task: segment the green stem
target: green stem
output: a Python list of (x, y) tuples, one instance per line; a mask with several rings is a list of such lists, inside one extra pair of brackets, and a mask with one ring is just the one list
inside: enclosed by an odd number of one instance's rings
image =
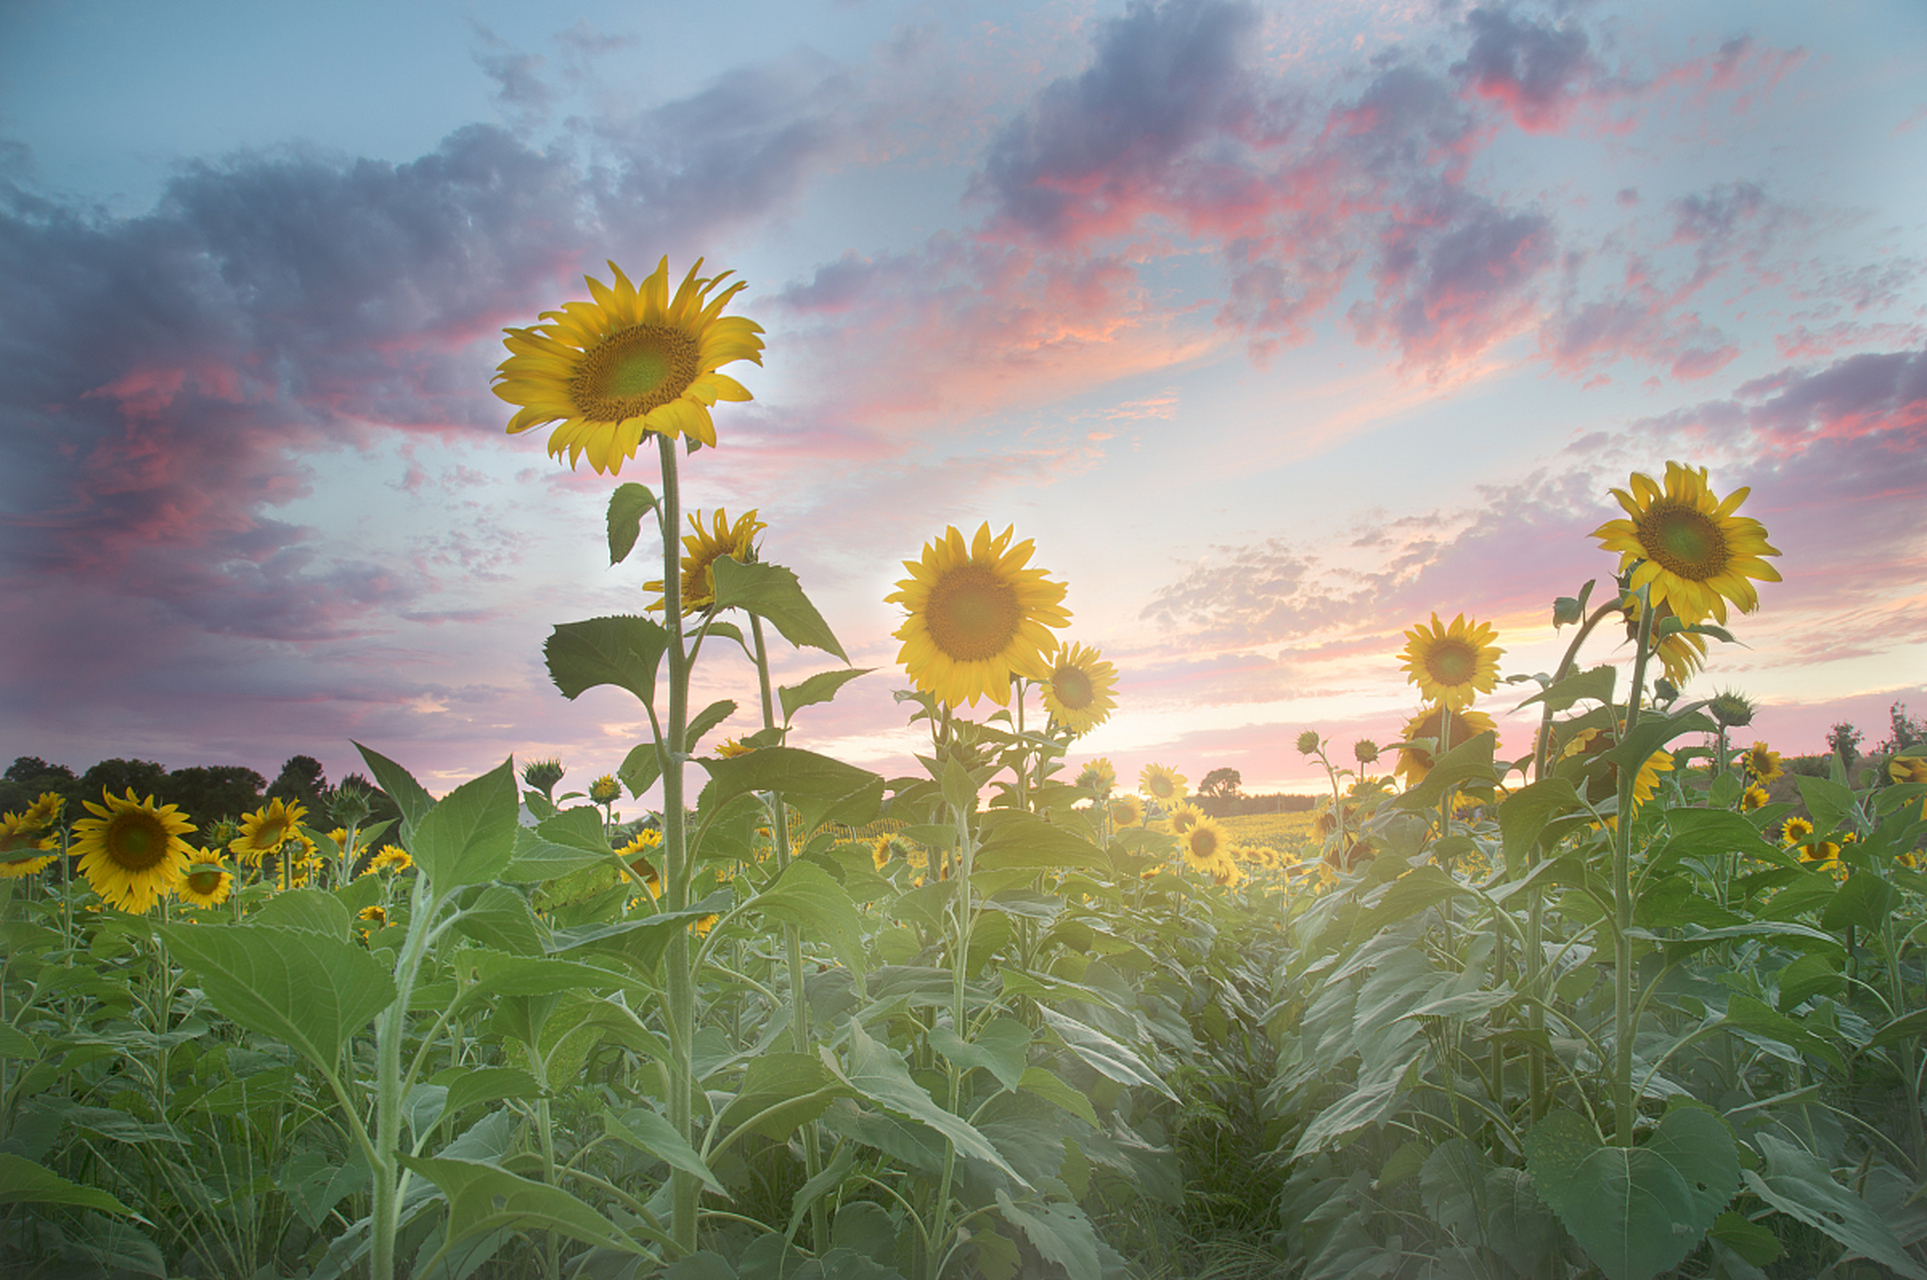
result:
[[(1616, 1139), (1619, 1146), (1632, 1147), (1637, 1113), (1632, 1088), (1634, 1022), (1632, 1004), (1632, 944), (1633, 906), (1631, 855), (1633, 792), (1641, 763), (1622, 763), (1619, 769), (1617, 810), (1614, 831), (1613, 876), (1615, 919), (1615, 1060), (1613, 1085)], [(1640, 619), (1631, 685), (1627, 698), (1625, 723), (1620, 742), (1628, 740), (1637, 725), (1651, 642), (1653, 610), (1642, 588), (1640, 600)]]
[(429, 942), (430, 920), (437, 903), (430, 899), (426, 877), (419, 872), (415, 880), (408, 932), (395, 970), (397, 997), (380, 1016), (376, 1025), (376, 1133), (372, 1144), (373, 1192), (371, 1235), (371, 1280), (393, 1280), (401, 1188), (398, 1158), (402, 1105), (401, 1055), (410, 996)]

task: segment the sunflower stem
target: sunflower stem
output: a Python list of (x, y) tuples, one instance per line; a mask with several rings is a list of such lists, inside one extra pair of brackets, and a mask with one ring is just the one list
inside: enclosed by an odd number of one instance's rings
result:
[[(1631, 874), (1632, 802), (1635, 783), (1642, 762), (1619, 765), (1618, 802), (1614, 832), (1613, 880), (1615, 910), (1615, 1062), (1613, 1084), (1616, 1138), (1620, 1147), (1632, 1146), (1637, 1113), (1632, 1093), (1633, 1021), (1632, 996), (1632, 950), (1633, 900)], [(1637, 723), (1650, 648), (1653, 614), (1644, 586), (1638, 592), (1640, 619), (1631, 685), (1628, 695), (1622, 742), (1629, 739)]]

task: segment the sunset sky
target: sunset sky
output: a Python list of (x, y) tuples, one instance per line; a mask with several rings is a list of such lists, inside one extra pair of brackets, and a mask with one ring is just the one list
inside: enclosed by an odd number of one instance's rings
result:
[[(275, 771), (304, 752), (341, 777), (364, 741), (442, 790), (501, 761), (559, 754), (574, 785), (614, 768), (647, 727), (632, 698), (604, 689), (568, 703), (547, 680), (540, 651), (552, 624), (642, 608), (652, 546), (610, 569), (602, 513), (615, 479), (555, 463), (488, 390), (503, 328), (587, 294), (581, 276), (705, 260), (750, 282), (732, 307), (768, 330), (765, 367), (730, 366), (757, 398), (716, 408), (719, 447), (686, 462), (686, 505), (761, 513), (764, 558), (793, 568), (865, 676), (800, 719), (797, 743), (891, 775), (911, 771), (892, 584), (944, 527), (1012, 526), (1068, 591), (1069, 641), (1095, 645), (1120, 669), (1119, 710), (1071, 758), (1240, 772), (1247, 790), (1312, 789), (1297, 733), (1390, 742), (1419, 702), (1397, 666), (1405, 628), (1462, 612), (1499, 629), (1503, 675), (1550, 670), (1559, 652), (1549, 605), (1617, 566), (1591, 536), (1633, 471), (1698, 465), (1769, 529), (1781, 573), (1686, 695), (1736, 688), (1763, 704), (1753, 732), (1786, 754), (1818, 751), (1836, 720), (1883, 738), (1890, 703), (1927, 709), (1927, 7), (1910, 0), (1813, 5), (1592, 3), (1487, 7), (1352, 0), (1119, 3), (266, 3), (12, 0), (0, 18), (0, 493), (6, 606), (0, 618), (0, 757), (34, 754), (78, 770), (111, 755)], [(719, 653), (697, 694), (743, 701), (722, 734), (755, 728), (753, 673)], [(1520, 754), (1533, 722), (1515, 685), (1481, 702)], [(819, 652), (783, 652), (781, 682), (837, 665)], [(1587, 656), (1623, 662), (1628, 646), (1602, 632)], [(656, 483), (650, 452), (620, 477)]]

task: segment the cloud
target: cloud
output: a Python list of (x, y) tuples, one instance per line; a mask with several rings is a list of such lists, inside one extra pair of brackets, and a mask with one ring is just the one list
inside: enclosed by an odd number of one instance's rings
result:
[(1466, 58), (1452, 69), (1464, 77), (1473, 93), (1502, 107), (1521, 128), (1532, 133), (1562, 130), (1583, 88), (1602, 73), (1585, 32), (1569, 22), (1557, 28), (1528, 19), (1520, 21), (1509, 9), (1480, 9), (1467, 13), (1466, 23), (1474, 35)]

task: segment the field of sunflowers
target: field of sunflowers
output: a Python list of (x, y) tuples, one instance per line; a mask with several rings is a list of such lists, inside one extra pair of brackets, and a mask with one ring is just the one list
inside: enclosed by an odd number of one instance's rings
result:
[[(761, 328), (723, 310), (740, 286), (690, 271), (673, 289), (666, 263), (511, 331), (496, 384), (515, 432), (550, 424), (549, 451), (613, 476), (653, 439), (657, 482), (613, 487), (605, 530), (612, 564), (660, 551), (642, 612), (555, 625), (544, 657), (565, 698), (605, 685), (633, 694), (654, 730), (614, 775), (562, 794), (559, 761), (507, 762), (437, 798), (374, 746), (359, 748), (378, 791), (341, 790), (325, 814), (280, 798), (213, 833), (150, 796), (105, 794), (72, 813), (53, 793), (0, 825), (0, 1260), (8, 1276), (933, 1280), (945, 1277), (1817, 1278), (1927, 1277), (1926, 744), (1904, 740), (1803, 773), (1748, 735), (1744, 696), (1682, 697), (1774, 571), (1766, 531), (1688, 465), (1633, 476), (1598, 538), (1606, 576), (1551, 605), (1569, 645), (1555, 672), (1505, 674), (1499, 634), (1466, 616), (1415, 622), (1397, 656), (1424, 704), (1396, 744), (1297, 742), (1331, 782), (1316, 813), (1215, 820), (1190, 800), (1183, 774), (1154, 764), (1132, 783), (1075, 744), (1114, 710), (1117, 673), (1092, 647), (1063, 640), (1067, 594), (1010, 529), (935, 536), (898, 585), (901, 707), (927, 738), (916, 775), (888, 778), (787, 743), (796, 722), (860, 676), (790, 570), (759, 558), (756, 516), (682, 511), (678, 472), (722, 456), (711, 408), (751, 393), (719, 367), (760, 358)], [(762, 730), (714, 742), (735, 704), (689, 705), (697, 661), (756, 674)], [(1488, 702), (1538, 709), (1531, 753), (1501, 759)], [(771, 640), (826, 655), (819, 675), (773, 688)], [(1587, 658), (1602, 628), (1635, 641), (1630, 671)], [(639, 822), (616, 820), (624, 796), (661, 798)]]

